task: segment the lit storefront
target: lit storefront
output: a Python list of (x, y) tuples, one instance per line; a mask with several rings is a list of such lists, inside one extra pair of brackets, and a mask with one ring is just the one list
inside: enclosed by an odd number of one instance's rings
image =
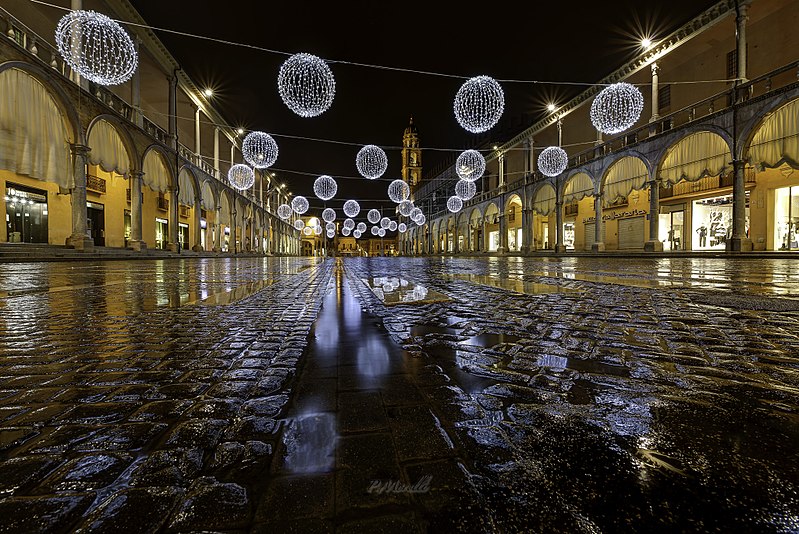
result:
[(784, 187), (775, 190), (774, 211), (774, 248), (780, 250), (799, 250), (799, 185), (797, 186)]
[(43, 243), (48, 243), (48, 216), (47, 191), (26, 187), (11, 183), (7, 183), (5, 195), (6, 221), (8, 242)]
[(168, 220), (161, 218), (155, 218), (155, 234), (156, 248), (161, 249), (166, 249), (168, 244)]

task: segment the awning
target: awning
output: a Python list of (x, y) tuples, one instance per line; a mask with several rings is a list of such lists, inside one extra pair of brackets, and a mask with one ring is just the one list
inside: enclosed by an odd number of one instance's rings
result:
[(193, 177), (185, 167), (180, 171), (179, 180), (179, 194), (178, 198), (179, 204), (186, 206), (193, 207), (195, 203), (196, 196)]
[(555, 210), (556, 200), (556, 194), (554, 189), (551, 185), (547, 184), (539, 189), (536, 194), (533, 206), (533, 210), (540, 215), (548, 215)]
[(162, 155), (156, 150), (150, 150), (145, 157), (143, 167), (143, 173), (142, 182), (146, 185), (153, 191), (162, 193), (168, 191), (170, 180), (170, 174)]
[(731, 160), (731, 156), (728, 144), (722, 137), (715, 133), (709, 132), (699, 132), (689, 135), (681, 140), (669, 150), (661, 166), (659, 174), (659, 179), (664, 185), (675, 184), (682, 180), (691, 181), (696, 181), (706, 176), (718, 176), (724, 173), (726, 167)]
[(649, 174), (645, 164), (640, 158), (627, 156), (620, 159), (611, 165), (607, 172), (603, 188), (602, 196), (605, 203), (608, 204), (620, 197), (625, 198), (634, 190), (640, 190), (644, 188), (649, 178)]
[(779, 167), (784, 161), (796, 167), (799, 162), (799, 100), (794, 100), (771, 114), (765, 119), (755, 134), (750, 145), (748, 153), (748, 160), (753, 165), (763, 167)]
[(582, 200), (583, 198), (594, 195), (594, 185), (590, 176), (586, 173), (580, 172), (570, 178), (566, 185), (564, 195), (564, 203), (569, 203)]

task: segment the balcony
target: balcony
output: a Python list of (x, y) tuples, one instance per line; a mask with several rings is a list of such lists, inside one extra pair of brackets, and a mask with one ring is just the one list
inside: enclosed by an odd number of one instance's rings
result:
[(87, 191), (91, 191), (100, 194), (106, 194), (106, 180), (97, 176), (89, 174), (87, 177), (87, 181), (86, 185)]
[(169, 207), (169, 200), (165, 198), (162, 194), (159, 194), (159, 196), (157, 199), (157, 208), (162, 211), (168, 211)]
[(180, 205), (179, 208), (179, 216), (182, 218), (188, 218), (189, 216), (189, 207), (184, 205)]

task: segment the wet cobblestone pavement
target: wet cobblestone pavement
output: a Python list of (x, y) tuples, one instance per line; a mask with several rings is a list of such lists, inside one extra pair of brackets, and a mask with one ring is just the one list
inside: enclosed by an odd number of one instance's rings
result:
[(799, 523), (799, 262), (783, 259), (435, 258), (315, 260), (310, 258), (240, 258), (117, 262), (0, 265), (0, 532), (709, 532), (798, 532)]

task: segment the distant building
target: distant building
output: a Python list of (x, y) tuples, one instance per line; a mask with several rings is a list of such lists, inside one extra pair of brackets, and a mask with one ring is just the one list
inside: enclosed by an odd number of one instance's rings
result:
[(422, 172), (421, 150), (419, 142), (419, 135), (418, 130), (411, 116), (409, 124), (405, 129), (403, 136), (403, 146), (401, 154), (402, 161), (401, 174), (403, 180), (410, 185), (413, 191), (421, 180)]

